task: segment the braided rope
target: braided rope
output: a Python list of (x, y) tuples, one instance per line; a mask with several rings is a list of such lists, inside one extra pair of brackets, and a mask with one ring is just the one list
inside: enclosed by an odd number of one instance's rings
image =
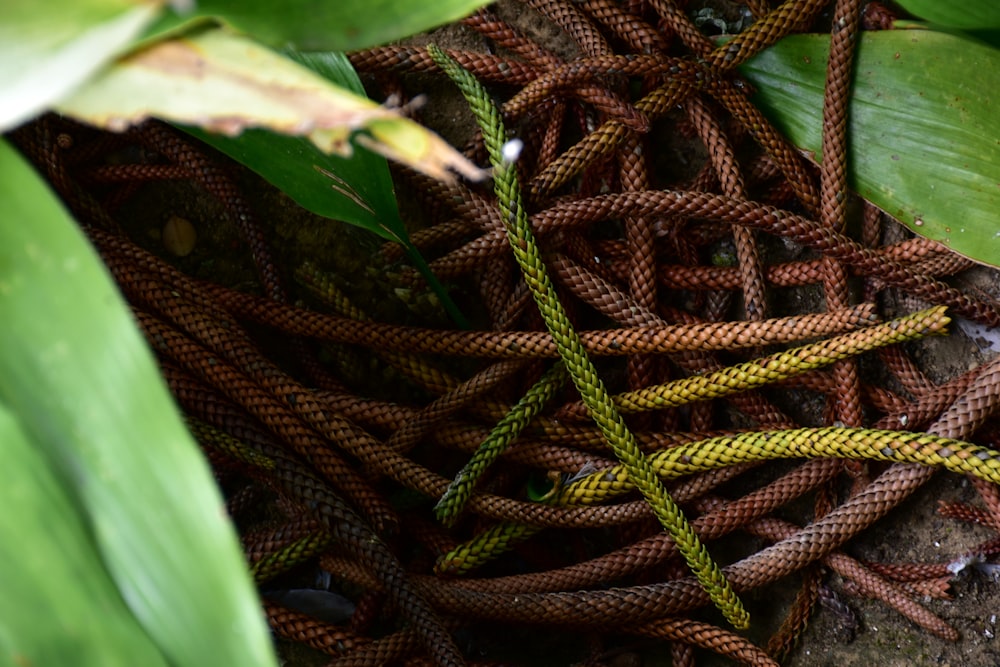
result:
[(266, 470), (272, 470), (275, 466), (274, 461), (251, 448), (241, 441), (225, 432), (194, 418), (188, 418), (187, 423), (190, 432), (201, 445), (220, 451), (235, 460)]
[(565, 366), (561, 363), (557, 363), (527, 392), (495, 426), (473, 456), (456, 476), (435, 507), (435, 513), (438, 519), (447, 525), (451, 525), (468, 501), (476, 484), (489, 465), (514, 441), (533, 418), (542, 411), (545, 405), (562, 386), (565, 379)]
[(498, 110), (477, 80), (439, 49), (431, 45), (427, 48), (435, 61), (461, 89), (481, 126), (494, 169), (494, 184), (511, 247), (546, 325), (573, 380), (599, 428), (664, 527), (670, 532), (684, 558), (713, 602), (736, 628), (749, 627), (749, 617), (738, 598), (676, 504), (663, 487), (613, 403), (566, 314), (550, 281), (533, 236), (527, 214), (523, 207), (516, 170), (503, 156), (505, 133)]
[[(956, 473), (967, 474), (995, 483), (1000, 483), (1000, 452), (979, 445), (924, 433), (835, 427), (750, 432), (702, 440), (655, 453), (648, 460), (661, 477), (669, 479), (701, 471), (753, 461), (789, 458), (811, 458), (828, 457), (848, 459), (864, 459), (942, 467)], [(624, 466), (619, 465), (587, 476), (564, 488), (558, 500), (567, 504), (592, 504), (635, 488)]]
[[(945, 307), (939, 305), (890, 322), (732, 366), (717, 371), (624, 393), (614, 396), (615, 405), (621, 413), (626, 414), (686, 405), (698, 401), (711, 400), (783, 380), (808, 371), (820, 368), (869, 350), (933, 334), (944, 334), (950, 319), (945, 314)], [(579, 416), (582, 410), (578, 403), (560, 411), (560, 417)]]
[(527, 524), (503, 522), (492, 526), (468, 541), (458, 546), (439, 558), (434, 567), (434, 573), (455, 576), (467, 573), (498, 557), (507, 551), (515, 544), (522, 542), (538, 532), (540, 527)]
[(250, 568), (250, 573), (258, 584), (271, 579), (317, 556), (330, 548), (334, 542), (333, 538), (327, 533), (318, 531), (301, 538), (253, 563)]

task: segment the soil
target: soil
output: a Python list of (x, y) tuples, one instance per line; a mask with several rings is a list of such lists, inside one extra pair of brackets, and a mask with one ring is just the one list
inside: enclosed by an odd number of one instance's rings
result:
[[(926, 605), (962, 633), (958, 643), (935, 638), (883, 604), (854, 596), (840, 578), (830, 575), (826, 581), (838, 600), (821, 604), (787, 664), (797, 667), (825, 667), (929, 665), (983, 667), (1000, 664), (997, 617), (1000, 612), (1000, 586), (990, 574), (972, 564), (961, 571), (951, 583), (951, 600), (925, 600)], [(251, 174), (242, 175), (248, 193), (283, 267), (296, 267), (305, 259), (337, 274), (349, 295), (383, 322), (413, 320), (413, 295), (402, 294), (381, 278), (384, 267), (371, 267), (365, 248), (373, 252), (378, 242), (365, 232), (303, 212), (280, 194), (261, 185)], [(941, 518), (935, 511), (939, 501), (978, 502), (967, 479), (943, 471), (914, 496), (843, 549), (857, 559), (899, 563), (949, 563), (992, 536), (988, 529)], [(251, 264), (217, 203), (183, 182), (166, 188), (150, 188), (147, 195), (125, 206), (121, 214), (131, 236), (159, 254), (166, 254), (159, 241), (161, 227), (172, 214), (192, 221), (201, 236), (192, 255), (175, 260), (188, 273), (252, 291), (256, 284)], [(977, 344), (956, 327), (947, 338), (932, 339), (910, 346), (925, 372), (936, 382), (947, 381), (996, 354)], [(422, 119), (460, 147), (471, 134), (472, 121), (460, 96), (444, 86), (422, 91), (430, 99), (421, 112)], [(556, 52), (572, 58), (573, 44), (554, 26), (512, 2), (501, 2), (496, 10)], [(789, 580), (787, 590), (768, 590), (768, 599), (750, 599), (756, 626), (752, 636), (773, 625), (794, 592), (797, 580)], [(466, 30), (450, 26), (418, 40), (466, 48), (482, 48), (481, 40)], [(992, 294), (1000, 294), (1000, 279), (995, 271), (977, 268), (960, 279)], [(283, 647), (286, 665), (322, 664), (329, 659), (294, 644)], [(667, 665), (670, 658), (649, 653), (639, 643), (634, 651), (624, 651), (620, 664)], [(571, 648), (538, 647), (547, 654), (541, 664), (570, 664), (574, 660)], [(727, 664), (708, 654), (699, 654), (698, 665)], [(805, 297), (794, 310), (816, 310)], [(366, 382), (364, 371), (350, 381)], [(900, 304), (885, 303), (887, 314)], [(380, 385), (378, 377), (366, 380)]]
[[(997, 614), (1000, 609), (1000, 588), (993, 577), (973, 567), (967, 567), (951, 583), (952, 600), (921, 600), (924, 604), (959, 631), (962, 637), (956, 643), (934, 637), (881, 603), (844, 595), (840, 598), (851, 608), (854, 617), (845, 617), (842, 612), (827, 605), (821, 605), (789, 664), (798, 666), (839, 667), (871, 665), (901, 666), (910, 665), (969, 665), (984, 666), (1000, 664), (1000, 644), (995, 638), (997, 631)], [(975, 502), (976, 495), (967, 480), (951, 474), (939, 473), (932, 482), (846, 547), (845, 552), (862, 560), (886, 562), (938, 563), (951, 561), (991, 537), (990, 531), (944, 519), (935, 513), (939, 500)], [(834, 590), (844, 591), (843, 581), (835, 576), (830, 583)]]

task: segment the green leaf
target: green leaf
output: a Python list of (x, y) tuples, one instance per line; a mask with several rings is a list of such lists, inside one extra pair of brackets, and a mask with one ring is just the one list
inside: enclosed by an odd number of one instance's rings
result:
[(160, 42), (120, 59), (58, 105), (57, 110), (101, 127), (118, 130), (153, 116), (234, 136), (249, 128), (264, 127), (286, 134), (306, 137), (324, 152), (351, 153), (350, 134), (377, 122), (380, 131), (386, 126), (401, 126), (419, 138), (420, 151), (414, 152), (411, 145), (397, 145), (400, 134), (385, 133), (377, 139), (366, 140), (365, 147), (399, 159), (430, 176), (446, 180), (452, 178), (451, 169), (473, 180), (486, 175), (438, 136), (393, 111), (335, 85), (305, 67), (246, 38), (221, 29), (206, 29), (197, 33)]
[[(925, 30), (862, 32), (857, 56), (849, 115), (849, 176), (852, 189), (920, 234), (947, 244), (955, 251), (982, 262), (1000, 265), (1000, 230), (995, 219), (1000, 205), (1000, 116), (997, 112), (995, 92), (1000, 84), (1000, 51), (958, 36)], [(787, 37), (740, 68), (757, 90), (754, 100), (794, 144), (820, 158), (822, 102), (829, 38), (818, 34)]]
[(0, 502), (6, 510), (0, 513), (0, 643), (0, 665), (73, 665), (79, 667), (102, 667), (143, 665), (167, 667), (159, 650), (136, 621), (104, 567), (85, 524), (61, 480), (57, 478), (41, 446), (25, 434), (13, 413), (0, 403)]
[[(392, 180), (386, 158), (356, 144), (350, 157), (324, 153), (314, 144), (304, 139), (261, 130), (247, 130), (237, 137), (229, 137), (204, 131), (196, 127), (181, 126), (188, 132), (260, 175), (309, 211), (325, 217), (350, 223), (368, 230), (387, 240), (400, 242), (456, 324), (468, 328), (466, 320), (410, 240), (399, 213)], [(355, 94), (364, 95), (363, 85), (345, 55), (331, 52), (306, 53), (287, 51), (288, 56), (333, 83)], [(430, 134), (418, 125), (409, 123), (404, 126), (419, 136), (401, 139), (402, 145), (428, 145), (420, 139)], [(385, 122), (392, 126), (397, 123), (393, 119)]]
[(932, 23), (942, 26), (957, 28), (978, 30), (992, 28), (1000, 28), (1000, 3), (990, 0), (897, 0), (897, 4), (910, 13)]
[[(249, 130), (234, 138), (207, 132), (195, 127), (185, 126), (185, 130), (259, 174), (297, 202), (300, 206), (319, 215), (351, 223), (369, 230), (388, 240), (406, 239), (406, 230), (399, 216), (392, 180), (385, 158), (356, 145), (350, 158), (324, 153), (306, 139), (278, 134), (262, 130)], [(337, 53), (304, 53), (290, 52), (289, 56), (332, 82), (356, 94), (365, 95), (361, 83), (346, 57)]]
[(129, 47), (133, 41), (160, 12), (154, 3), (136, 3), (130, 0), (52, 0), (45, 2), (34, 0), (4, 0), (0, 5), (0, 83), (0, 131), (6, 131), (38, 114), (79, 86), (115, 56)]
[[(0, 199), (6, 207), (0, 230), (0, 365), (0, 399), (45, 456), (84, 520), (100, 558), (131, 612), (171, 665), (182, 667), (210, 664), (272, 667), (276, 664), (258, 601), (210, 471), (181, 422), (152, 357), (107, 272), (53, 194), (19, 155), (0, 141)], [(72, 658), (44, 664), (77, 664)]]
[(151, 29), (149, 35), (160, 36), (196, 25), (208, 18), (216, 19), (267, 44), (278, 47), (289, 45), (301, 51), (344, 51), (360, 49), (407, 37), (457, 20), (488, 4), (491, 0), (289, 0), (278, 3), (268, 0), (199, 0), (189, 13), (169, 13)]

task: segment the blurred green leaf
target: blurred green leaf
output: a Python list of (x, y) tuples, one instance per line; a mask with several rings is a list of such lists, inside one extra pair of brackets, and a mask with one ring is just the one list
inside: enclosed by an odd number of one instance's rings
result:
[[(1000, 51), (961, 37), (927, 30), (898, 30), (862, 33), (856, 60), (849, 116), (849, 178), (853, 189), (921, 235), (944, 242), (957, 252), (983, 262), (1000, 265), (1000, 229), (995, 218), (1000, 205), (1000, 116), (997, 112), (995, 91), (1000, 87)], [(740, 68), (757, 90), (754, 100), (793, 143), (820, 159), (822, 103), (829, 38), (822, 35), (802, 35), (787, 37)]]
[[(434, 4), (406, 0), (371, 0), (363, 9), (358, 2), (298, 1), (280, 4), (218, 0), (198, 3), (175, 0), (165, 13), (161, 3), (126, 0), (54, 0), (49, 4), (26, 0), (11, 0), (0, 4), (0, 126), (2, 132), (52, 107), (103, 128), (119, 130), (153, 116), (235, 136), (247, 128), (264, 127), (288, 135), (305, 136), (323, 151), (351, 155), (351, 133), (374, 124), (380, 136), (359, 138), (369, 149), (402, 161), (436, 178), (450, 179), (450, 169), (475, 180), (485, 175), (434, 134), (361, 96), (351, 94), (248, 38), (214, 27), (214, 11), (228, 12), (243, 27), (264, 40), (286, 44), (289, 40), (312, 43), (304, 34), (357, 36), (353, 21), (402, 36), (431, 20), (445, 22), (484, 3), (479, 0), (448, 0)], [(171, 39), (136, 38), (157, 16), (178, 19), (178, 8), (191, 4)], [(112, 62), (112, 58), (141, 42), (143, 46)], [(364, 195), (357, 200), (363, 210)]]
[[(4, 224), (0, 225), (0, 371), (0, 400), (51, 464), (83, 518), (100, 558), (128, 608), (171, 666), (186, 667), (209, 664), (272, 667), (276, 664), (261, 610), (221, 498), (209, 470), (182, 423), (150, 353), (106, 270), (63, 208), (27, 163), (5, 143), (0, 142), (0, 199), (5, 205)], [(38, 664), (77, 664), (72, 655), (63, 660)], [(48, 524), (38, 523), (34, 530), (49, 530)], [(29, 607), (33, 600), (21, 599), (17, 603)], [(99, 618), (103, 607), (90, 611)], [(151, 664), (139, 659), (130, 664)]]
[(80, 85), (118, 54), (126, 50), (147, 25), (158, 16), (159, 8), (153, 3), (138, 4), (130, 0), (50, 0), (44, 3), (33, 0), (4, 0), (0, 6), (0, 132), (10, 129), (40, 113)]
[(192, 3), (191, 12), (169, 12), (149, 31), (148, 36), (158, 36), (185, 30), (191, 25), (198, 25), (208, 19), (216, 19), (267, 44), (277, 47), (291, 46), (300, 51), (349, 51), (386, 43), (455, 21), (490, 3), (490, 0), (285, 0), (280, 3), (266, 0), (201, 0)]
[(992, 0), (897, 0), (898, 5), (913, 15), (935, 24), (948, 27), (976, 30), (994, 28), (1000, 28), (1000, 4)]
[(130, 667), (136, 665), (167, 667), (159, 650), (136, 621), (104, 567), (85, 524), (61, 480), (56, 477), (41, 445), (27, 436), (19, 426), (16, 416), (0, 403), (0, 499), (6, 511), (0, 512), (0, 641), (0, 665), (73, 665), (77, 667)]

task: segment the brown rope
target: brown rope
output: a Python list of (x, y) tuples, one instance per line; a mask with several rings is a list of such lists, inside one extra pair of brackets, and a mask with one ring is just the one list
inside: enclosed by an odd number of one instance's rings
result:
[[(579, 396), (567, 388), (525, 426), (484, 474), (453, 529), (434, 524), (431, 508), (479, 446), (558, 353), (509, 254), (497, 203), (478, 184), (441, 184), (400, 168), (397, 184), (430, 223), (411, 239), (476, 319), (475, 331), (371, 321), (357, 305), (353, 278), (287, 263), (222, 159), (160, 123), (112, 137), (50, 115), (11, 134), (87, 229), (161, 360), (163, 373), (226, 487), (234, 489), (227, 505), (240, 521), (247, 557), (260, 581), (316, 565), (329, 572), (358, 609), (346, 626), (334, 626), (268, 602), (264, 608), (277, 635), (330, 654), (336, 664), (461, 664), (466, 657), (449, 635), (460, 628), (473, 654), (480, 633), (505, 632), (508, 624), (593, 634), (589, 665), (608, 659), (606, 647), (642, 638), (667, 645), (678, 664), (693, 664), (698, 646), (745, 664), (775, 664), (751, 642), (689, 616), (708, 601), (700, 587), (677, 566), (674, 544), (654, 526), (648, 505), (632, 497), (596, 506), (561, 507), (549, 501), (573, 476), (612, 466), (611, 455), (594, 425), (570, 419)], [(532, 0), (517, 7), (567, 40), (557, 49), (505, 9), (482, 10), (461, 22), (484, 47), (446, 50), (496, 94), (507, 124), (527, 144), (519, 165), (541, 254), (588, 352), (615, 393), (641, 390), (874, 325), (883, 320), (882, 296), (910, 295), (991, 326), (1000, 325), (1000, 306), (989, 296), (942, 281), (970, 264), (934, 241), (893, 236), (889, 218), (866, 204), (858, 241), (847, 226), (846, 117), (853, 47), (859, 26), (887, 28), (892, 16), (876, 2), (806, 0), (744, 3), (756, 20), (742, 33), (719, 43), (703, 32), (680, 1)], [(921, 487), (934, 472), (914, 465), (872, 466), (873, 482), (856, 469), (855, 493), (839, 504), (829, 484), (843, 481), (837, 461), (817, 460), (783, 468), (743, 463), (670, 483), (708, 549), (749, 531), (771, 542), (725, 568), (735, 589), (761, 589), (799, 571), (806, 584), (768, 651), (784, 655), (794, 646), (821, 591), (821, 565), (843, 574), (849, 594), (877, 598), (935, 635), (954, 640), (956, 631), (913, 599), (945, 595), (949, 574), (944, 563), (861, 563), (838, 551)], [(912, 430), (997, 444), (992, 418), (1000, 392), (1000, 362), (992, 362), (937, 384), (903, 348), (895, 345), (863, 358), (864, 375), (851, 363), (692, 407), (668, 409), (629, 423), (647, 452), (742, 429), (794, 427), (807, 420)], [(224, 209), (247, 247), (260, 284), (238, 289), (193, 278), (126, 239), (124, 209), (145, 190), (179, 178), (194, 182)], [(819, 170), (782, 137), (754, 104), (735, 67), (785, 35), (811, 29), (826, 8), (833, 25)], [(443, 77), (423, 47), (402, 44), (350, 54), (356, 69), (397, 92), (425, 86), (432, 99)], [(452, 580), (433, 574), (437, 560), (478, 540), (496, 550), (486, 575)], [(386, 244), (374, 260), (399, 292), (426, 289), (400, 245)], [(944, 515), (996, 529), (1000, 498), (995, 486), (975, 482), (983, 507), (947, 503)], [(323, 356), (350, 361), (394, 386), (383, 395), (357, 388), (348, 372), (316, 361)], [(799, 526), (773, 517), (810, 502), (818, 509)], [(977, 559), (1000, 553), (993, 537), (976, 548)], [(482, 136), (466, 141), (468, 155), (483, 160)], [(803, 396), (829, 408), (802, 416)], [(802, 296), (823, 289), (825, 308)], [(215, 434), (237, 439), (220, 447)]]

